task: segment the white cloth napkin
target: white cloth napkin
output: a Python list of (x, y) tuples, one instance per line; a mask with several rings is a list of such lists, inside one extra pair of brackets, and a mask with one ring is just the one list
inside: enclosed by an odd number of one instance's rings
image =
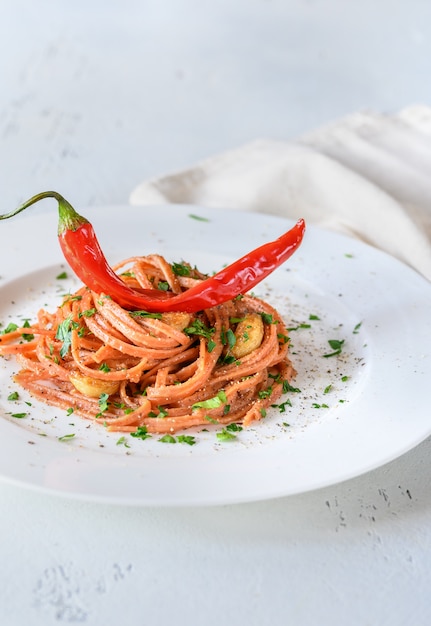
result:
[(431, 281), (431, 108), (417, 105), (409, 107), (392, 116), (367, 112), (355, 113), (307, 134), (294, 142), (258, 140), (231, 151), (211, 157), (185, 170), (141, 183), (131, 192), (130, 202), (135, 205), (186, 204), (270, 213), (296, 219), (303, 216), (308, 222), (358, 238), (389, 253), (411, 266)]

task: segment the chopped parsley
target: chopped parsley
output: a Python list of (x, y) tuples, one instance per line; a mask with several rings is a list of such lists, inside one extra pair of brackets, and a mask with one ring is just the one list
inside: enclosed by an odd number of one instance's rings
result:
[(163, 407), (162, 406), (158, 406), (157, 409), (158, 409), (158, 413), (153, 412), (148, 413), (148, 416), (152, 418), (164, 418), (168, 415), (168, 411)]
[(79, 315), (79, 317), (90, 317), (96, 314), (96, 310), (95, 308), (91, 308), (80, 312)]
[(240, 360), (239, 362), (234, 356), (230, 354), (226, 354), (221, 360), (222, 363), (226, 364), (230, 364), (235, 363), (238, 365), (240, 364)]
[(269, 324), (277, 324), (279, 323), (278, 320), (274, 320), (273, 315), (265, 312), (261, 312), (261, 316), (264, 323)]
[(1, 334), (7, 334), (13, 332), (18, 329), (18, 325), (14, 323), (9, 323), (7, 327), (3, 330), (2, 329)]
[(130, 433), (131, 437), (138, 438), (144, 440), (152, 437), (152, 435), (148, 433), (147, 427), (143, 425), (144, 426), (138, 426), (136, 431)]
[(110, 395), (106, 393), (102, 393), (99, 397), (98, 401), (99, 407), (99, 412), (96, 416), (96, 418), (98, 418), (102, 417), (104, 413), (108, 410), (109, 404), (108, 400)]
[(272, 385), (266, 389), (262, 390), (258, 392), (258, 397), (261, 399), (265, 399), (271, 396), (271, 395), (273, 391)]
[(211, 339), (210, 339), (207, 344), (207, 348), (209, 353), (211, 353), (215, 348), (217, 344)]
[(195, 436), (185, 435), (179, 435), (175, 436), (168, 434), (166, 434), (157, 441), (164, 443), (169, 443), (173, 444), (178, 442), (179, 443), (183, 443), (191, 446), (196, 444)]
[(194, 403), (192, 406), (192, 410), (199, 409), (199, 408), (212, 409), (217, 408), (227, 401), (226, 393), (222, 390), (220, 390), (217, 395), (209, 399), (199, 402)]
[(72, 433), (70, 434), (68, 434), (58, 437), (59, 442), (60, 441), (68, 441), (74, 438), (76, 434)]
[(234, 317), (230, 317), (229, 320), (230, 323), (232, 324), (236, 324), (241, 322), (245, 320), (245, 317), (239, 318)]
[(130, 311), (130, 315), (133, 317), (142, 317), (158, 319), (162, 319), (162, 314), (160, 313), (152, 313), (142, 310), (138, 310), (136, 311)]
[(169, 434), (166, 434), (157, 441), (159, 441), (163, 443), (176, 443), (176, 438)]
[(229, 349), (231, 349), (235, 346), (236, 340), (236, 338), (234, 332), (229, 328), (226, 333), (226, 338)]
[(187, 265), (179, 263), (174, 263), (171, 265), (173, 273), (178, 276), (190, 276), (191, 272), (190, 267)]
[[(188, 327), (183, 330), (188, 335), (195, 335), (202, 336), (209, 340), (213, 340), (211, 339), (216, 329), (212, 327), (207, 327), (201, 320), (195, 319), (192, 324)], [(214, 346), (215, 348), (215, 343)]]
[(60, 355), (63, 359), (67, 354), (71, 345), (72, 323), (72, 315), (69, 315), (64, 321), (60, 323), (57, 329), (56, 333), (55, 338), (62, 342), (62, 346), (60, 350)]
[[(34, 338), (34, 334), (28, 333), (22, 333), (22, 338), (26, 341), (32, 341)], [(24, 321), (23, 328), (30, 328), (30, 324), (28, 319), (27, 319)]]
[(180, 443), (184, 443), (188, 445), (195, 445), (196, 443), (195, 437), (194, 436), (186, 435), (178, 435), (177, 437), (177, 441)]
[(278, 408), (280, 412), (280, 413), (284, 413), (286, 410), (286, 406), (292, 407), (292, 404), (290, 399), (288, 399), (282, 403), (278, 404), (279, 405), (276, 404), (270, 405), (274, 408)]
[(122, 436), (117, 440), (116, 445), (123, 445), (127, 448), (130, 448), (130, 445), (129, 445), (125, 436)]
[(226, 426), (226, 430), (230, 432), (239, 432), (243, 430), (243, 427), (240, 425), (236, 423), (232, 423)]
[(189, 217), (192, 219), (199, 221), (206, 222), (210, 222), (210, 220), (208, 218), (194, 214), (189, 214)]
[(300, 393), (301, 391), (299, 388), (295, 387), (294, 387), (286, 380), (284, 380), (282, 386), (283, 393), (291, 392), (296, 393)]
[(311, 328), (311, 325), (306, 323), (300, 323), (296, 326), (292, 327), (288, 327), (287, 329), (289, 332), (294, 331), (296, 331), (302, 329), (307, 329)]
[(63, 301), (62, 306), (67, 303), (73, 302), (82, 300), (82, 295), (72, 295), (68, 294), (64, 296), (64, 300)]
[(231, 432), (228, 431), (227, 428), (223, 428), (222, 430), (216, 433), (216, 435), (217, 439), (224, 442), (227, 441), (231, 441), (237, 439), (236, 435)]
[(344, 342), (344, 340), (340, 340), (333, 339), (329, 340), (328, 341), (328, 342), (333, 351), (329, 353), (323, 355), (324, 358), (327, 358), (339, 355), (341, 353)]

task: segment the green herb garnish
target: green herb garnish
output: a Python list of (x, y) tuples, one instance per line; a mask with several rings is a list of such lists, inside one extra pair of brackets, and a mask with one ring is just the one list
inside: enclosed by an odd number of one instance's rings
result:
[(59, 442), (60, 441), (68, 441), (74, 438), (76, 434), (72, 433), (70, 434), (68, 434), (58, 437)]
[(57, 339), (62, 342), (62, 346), (60, 350), (60, 355), (63, 359), (67, 354), (71, 345), (72, 323), (72, 315), (69, 315), (64, 321), (59, 324), (55, 337)]
[(145, 426), (138, 426), (136, 431), (130, 433), (131, 437), (138, 438), (144, 440), (152, 437), (152, 435), (148, 433), (147, 427)]
[(328, 353), (323, 355), (324, 358), (327, 358), (335, 356), (340, 354), (341, 353), (344, 342), (344, 340), (340, 340), (332, 339), (327, 341), (334, 352)]
[(302, 391), (298, 388), (297, 387), (293, 387), (287, 380), (284, 380), (282, 386), (282, 392), (284, 393), (291, 392), (295, 393), (299, 393)]
[(158, 413), (153, 412), (148, 413), (148, 416), (152, 418), (160, 418), (158, 419), (164, 418), (168, 415), (168, 411), (162, 406), (158, 406), (157, 409), (158, 409)]
[(274, 408), (278, 408), (280, 412), (280, 413), (284, 413), (286, 410), (286, 406), (292, 407), (292, 404), (290, 399), (287, 399), (286, 401), (277, 405), (277, 404), (270, 405)]
[(227, 344), (228, 344), (229, 349), (231, 349), (235, 346), (236, 340), (236, 338), (234, 332), (233, 333), (232, 329), (228, 329), (226, 333)]
[(243, 428), (241, 425), (234, 423), (232, 423), (228, 425), (227, 424), (226, 429), (230, 432), (239, 432), (243, 430)]
[(190, 267), (184, 264), (174, 262), (171, 266), (172, 268), (173, 273), (178, 276), (189, 276), (191, 273)]
[(160, 313), (152, 313), (142, 310), (138, 310), (136, 311), (131, 311), (129, 312), (132, 317), (141, 317), (158, 319), (162, 319), (162, 314)]
[(273, 390), (272, 386), (271, 386), (266, 389), (262, 390), (258, 392), (258, 397), (261, 399), (265, 399), (271, 396)]
[(84, 311), (82, 311), (79, 313), (79, 317), (90, 317), (96, 314), (96, 310), (95, 308), (91, 308)]
[(14, 323), (9, 323), (7, 327), (2, 331), (1, 330), (1, 334), (7, 334), (13, 332), (18, 329), (18, 325)]
[(206, 222), (210, 222), (210, 220), (208, 218), (194, 214), (189, 214), (189, 217), (192, 219), (199, 221)]
[(108, 410), (109, 404), (108, 400), (110, 395), (106, 393), (102, 393), (99, 397), (98, 401), (99, 407), (99, 412), (96, 416), (96, 418), (98, 418), (102, 417), (104, 413)]
[(287, 329), (289, 332), (294, 331), (296, 331), (302, 329), (307, 329), (311, 328), (311, 325), (306, 323), (301, 323), (294, 327), (288, 327)]
[(116, 445), (123, 445), (127, 448), (130, 448), (130, 445), (129, 445), (125, 436), (122, 436), (117, 440)]
[(222, 430), (216, 433), (216, 436), (218, 440), (223, 441), (231, 441), (236, 439), (236, 435), (228, 431), (227, 428), (223, 428)]
[(207, 348), (209, 353), (211, 353), (215, 348), (217, 344), (211, 339), (210, 339), (207, 344)]
[(207, 327), (201, 320), (195, 319), (192, 324), (188, 327), (184, 329), (184, 333), (188, 335), (195, 335), (202, 336), (207, 339), (211, 340), (211, 338), (215, 331), (215, 328), (211, 327)]
[(177, 441), (180, 443), (184, 443), (188, 445), (195, 445), (196, 443), (195, 437), (194, 436), (186, 435), (178, 435), (177, 437)]
[(220, 390), (217, 395), (209, 399), (199, 402), (192, 404), (192, 410), (202, 408), (208, 409), (212, 409), (217, 408), (227, 401), (226, 393), (222, 390)]
[(159, 441), (163, 443), (176, 443), (176, 438), (169, 434), (166, 434), (157, 441)]
[(274, 320), (273, 316), (274, 315), (263, 312), (262, 311), (261, 315), (263, 322), (267, 324), (277, 324), (279, 323), (278, 320)]

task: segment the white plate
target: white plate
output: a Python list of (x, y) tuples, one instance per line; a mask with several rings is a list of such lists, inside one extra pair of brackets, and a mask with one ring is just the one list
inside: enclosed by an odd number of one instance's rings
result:
[[(10, 377), (17, 368), (13, 361), (0, 360), (0, 477), (17, 484), (67, 496), (130, 505), (204, 505), (251, 501), (298, 493), (344, 481), (386, 463), (415, 446), (431, 433), (427, 393), (431, 376), (431, 286), (415, 272), (385, 254), (349, 238), (309, 227), (300, 250), (255, 291), (277, 307), (292, 328), (292, 358), (298, 373), (294, 385), (302, 391), (288, 394), (292, 407), (271, 410), (263, 421), (239, 433), (235, 441), (219, 442), (214, 429), (195, 433), (197, 445), (161, 443), (157, 437), (143, 441), (126, 436), (126, 445), (118, 444), (119, 434), (105, 432), (103, 427), (35, 402), (14, 385)], [(210, 273), (266, 241), (274, 239), (291, 226), (289, 221), (271, 216), (180, 206), (163, 206), (153, 209), (126, 206), (89, 209), (83, 213), (93, 222), (106, 255), (112, 263), (133, 254), (162, 253), (171, 261), (187, 260)], [(65, 267), (56, 239), (56, 214), (33, 210), (33, 214), (0, 223), (1, 248), (0, 320), (3, 324), (33, 317), (40, 307), (55, 307), (64, 292), (76, 289), (76, 281), (55, 279)], [(345, 340), (340, 356), (327, 357), (330, 339)], [(13, 390), (20, 392), (18, 402), (7, 400)], [(22, 420), (11, 416), (18, 413), (28, 414)], [(71, 434), (75, 437), (65, 441), (59, 438)], [(207, 221), (196, 220), (192, 215), (205, 217)]]

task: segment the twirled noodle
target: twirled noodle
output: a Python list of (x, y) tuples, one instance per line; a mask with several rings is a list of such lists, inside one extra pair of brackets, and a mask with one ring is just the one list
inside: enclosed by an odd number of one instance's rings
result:
[[(209, 422), (226, 425), (235, 422), (246, 426), (265, 415), (266, 409), (278, 399), (295, 373), (288, 356), (288, 334), (282, 318), (274, 308), (261, 299), (246, 295), (196, 314), (180, 313), (150, 314), (125, 310), (106, 295), (97, 294), (82, 286), (75, 294), (66, 296), (53, 314), (41, 309), (34, 324), (0, 335), (0, 355), (14, 355), (21, 367), (14, 380), (38, 399), (103, 424), (108, 430), (130, 432), (144, 426), (149, 433), (172, 433), (192, 427), (207, 426)], [(187, 264), (169, 264), (161, 255), (129, 258), (115, 268), (125, 282), (136, 289), (168, 289), (178, 294), (206, 278)]]

